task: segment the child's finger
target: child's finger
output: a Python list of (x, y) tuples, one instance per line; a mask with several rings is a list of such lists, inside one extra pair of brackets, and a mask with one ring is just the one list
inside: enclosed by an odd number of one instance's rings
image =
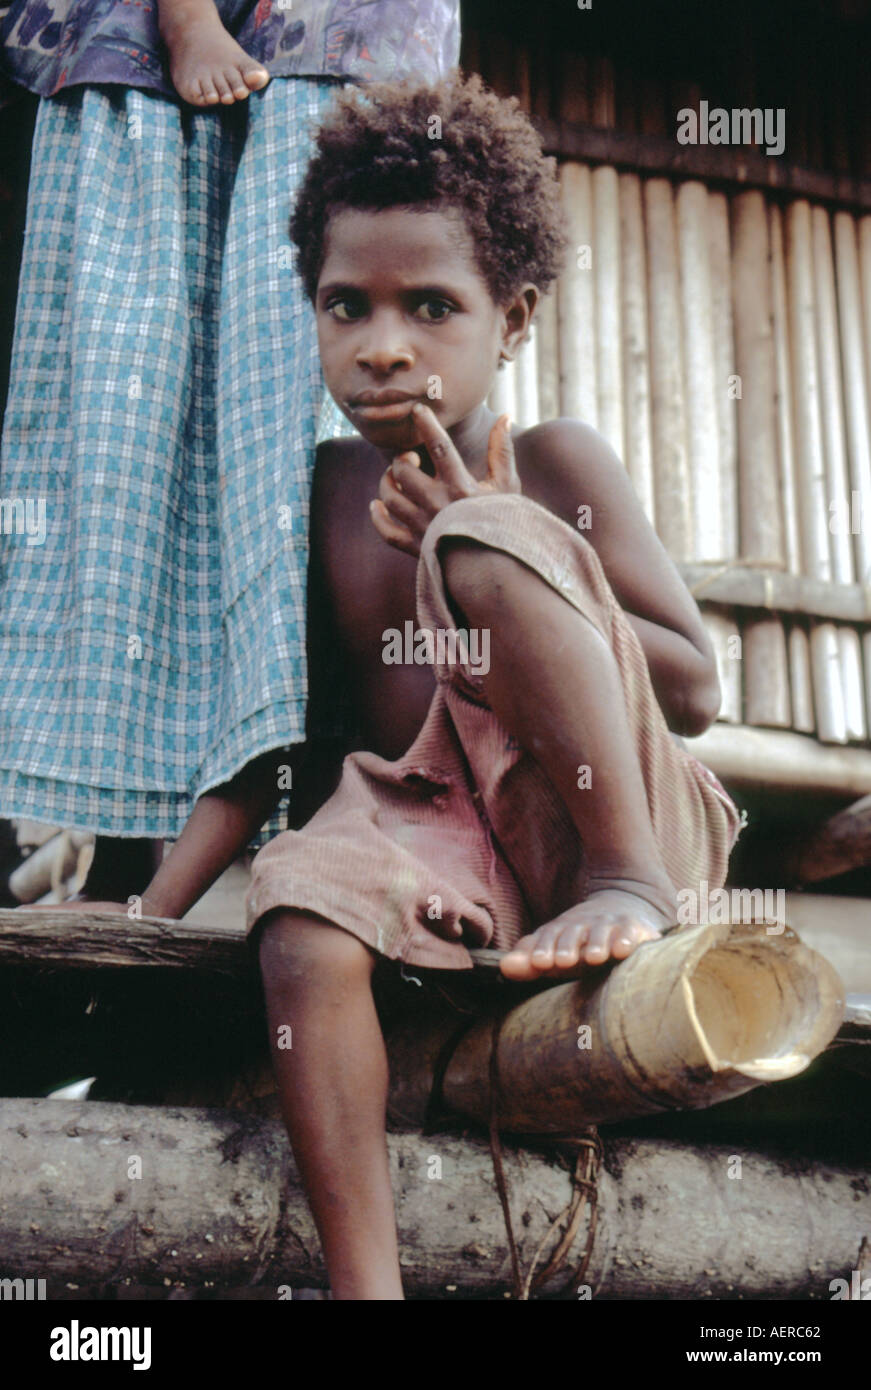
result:
[(423, 437), (423, 441), (432, 460), (436, 475), (450, 490), (455, 498), (473, 495), (477, 489), (475, 482), (449, 435), (436, 418), (431, 409), (419, 402), (413, 408), (413, 417)]
[(398, 549), (415, 557), (419, 556), (419, 543), (417, 539), (408, 528), (393, 521), (390, 517), (384, 504), (379, 498), (370, 502), (370, 515), (377, 531), (385, 541)]
[(406, 526), (412, 531), (421, 534), (426, 528), (426, 518), (415, 501), (400, 488), (391, 468), (383, 474), (379, 483), (379, 497), (394, 520)]
[(488, 480), (495, 490), (503, 492), (520, 492), (521, 488), (516, 466), (514, 447), (511, 431), (511, 420), (507, 414), (502, 414), (489, 434), (487, 456)]

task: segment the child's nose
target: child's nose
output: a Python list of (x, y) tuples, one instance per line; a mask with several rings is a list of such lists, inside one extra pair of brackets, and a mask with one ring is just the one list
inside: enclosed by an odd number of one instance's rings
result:
[(357, 365), (367, 367), (375, 371), (384, 372), (399, 367), (412, 365), (414, 360), (413, 351), (404, 339), (399, 325), (384, 325), (380, 330), (374, 327), (361, 346), (357, 354)]

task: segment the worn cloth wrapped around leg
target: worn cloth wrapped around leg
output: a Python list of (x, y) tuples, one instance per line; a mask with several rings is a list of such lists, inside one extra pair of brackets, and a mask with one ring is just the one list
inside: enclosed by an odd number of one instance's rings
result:
[[(280, 906), (317, 914), (349, 931), (384, 956), (428, 968), (470, 968), (469, 947), (510, 948), (519, 938), (572, 906), (585, 873), (583, 844), (563, 802), (543, 770), (498, 720), (486, 701), (484, 645), (458, 632), (445, 587), (439, 544), (446, 537), (466, 538), (519, 560), (595, 626), (612, 650), (646, 788), (651, 819), (666, 869), (675, 887), (722, 886), (741, 820), (738, 809), (713, 774), (671, 736), (652, 687), (643, 648), (612, 591), (594, 549), (581, 534), (527, 497), (499, 494), (454, 501), (434, 518), (423, 539), (417, 574), (417, 651), (430, 648), (437, 685), (425, 723), (406, 755), (392, 762), (365, 751), (347, 756), (339, 789), (302, 830), (282, 832), (256, 856), (246, 905), (248, 930), (267, 912)], [(517, 650), (518, 679), (536, 680)]]

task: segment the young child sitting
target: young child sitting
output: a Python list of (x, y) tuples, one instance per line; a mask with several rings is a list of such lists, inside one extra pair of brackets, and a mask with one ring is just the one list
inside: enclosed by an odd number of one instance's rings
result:
[[(515, 357), (539, 301), (560, 270), (565, 245), (556, 172), (515, 100), (499, 100), (473, 76), (430, 88), (376, 87), (343, 95), (322, 129), (291, 223), (302, 275), (316, 312), (322, 365), (329, 390), (360, 436), (320, 446), (312, 502), (311, 630), (319, 648), (343, 656), (367, 749), (346, 756), (338, 788), (302, 830), (279, 834), (255, 859), (247, 906), (248, 928), (256, 929), (283, 1114), (322, 1242), (335, 1299), (399, 1299), (402, 1293), (385, 1132), (387, 1061), (370, 985), (378, 956), (422, 966), (469, 969), (469, 947), (503, 948), (502, 972), (512, 980), (565, 979), (624, 957), (674, 923), (677, 889), (701, 881), (722, 885), (740, 816), (716, 779), (669, 733), (699, 735), (719, 712), (715, 659), (695, 604), (647, 520), (620, 462), (596, 431), (563, 418), (518, 433), (484, 404), (501, 360)], [(291, 1024), (293, 1048), (278, 1048), (279, 1029)], [(321, 699), (314, 667), (312, 701)]]
[(224, 27), (213, 0), (157, 0), (159, 30), (169, 52), (170, 73), (177, 92), (188, 103), (204, 106), (243, 100), (253, 91), (263, 88), (269, 81), (269, 72), (246, 53)]

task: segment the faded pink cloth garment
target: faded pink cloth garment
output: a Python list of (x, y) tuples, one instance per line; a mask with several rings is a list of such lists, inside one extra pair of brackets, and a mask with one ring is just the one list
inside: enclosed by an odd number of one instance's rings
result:
[[(594, 549), (582, 535), (535, 502), (511, 493), (456, 500), (434, 518), (424, 537), (417, 572), (418, 630), (431, 631), (437, 689), (423, 727), (406, 755), (393, 762), (363, 751), (346, 757), (340, 787), (301, 831), (285, 831), (256, 855), (246, 905), (248, 931), (270, 909), (281, 907), (317, 914), (352, 933), (382, 955), (427, 968), (471, 968), (470, 947), (510, 948), (520, 937), (574, 905), (584, 873), (583, 845), (560, 797), (536, 761), (519, 746), (489, 708), (484, 693), (484, 662), (472, 642), (455, 653), (435, 636), (456, 631), (446, 594), (437, 544), (446, 536), (468, 538), (520, 560), (590, 621), (610, 645), (621, 678), (627, 715), (636, 742), (653, 824), (665, 867), (676, 889), (723, 886), (730, 852), (740, 830), (740, 813), (713, 773), (674, 740), (657, 702), (640, 642), (613, 594)], [(517, 652), (518, 680), (535, 681), (535, 671), (524, 671), (522, 650)]]

